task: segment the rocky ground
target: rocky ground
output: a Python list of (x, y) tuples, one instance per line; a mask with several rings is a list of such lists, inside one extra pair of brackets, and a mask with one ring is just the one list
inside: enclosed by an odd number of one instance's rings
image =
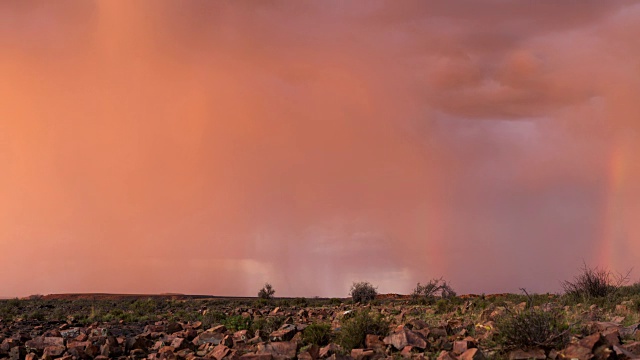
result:
[[(254, 300), (152, 299), (66, 300), (54, 299), (4, 300), (0, 304), (0, 358), (19, 359), (195, 359), (199, 358), (260, 360), (301, 359), (377, 359), (381, 358), (442, 359), (640, 359), (640, 296), (580, 303), (552, 295), (522, 296), (505, 294), (497, 297), (465, 296), (448, 299), (409, 299), (405, 297), (383, 296), (369, 304), (353, 304), (347, 299), (297, 299), (261, 301)], [(549, 323), (538, 323), (534, 315), (552, 313), (562, 324), (549, 333)], [(525, 323), (511, 323), (512, 319), (521, 319)]]

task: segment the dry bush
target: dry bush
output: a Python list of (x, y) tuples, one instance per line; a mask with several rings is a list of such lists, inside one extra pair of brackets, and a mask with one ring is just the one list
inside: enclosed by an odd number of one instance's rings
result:
[(574, 277), (573, 281), (562, 281), (562, 286), (566, 295), (578, 299), (600, 298), (609, 296), (617, 292), (622, 286), (628, 282), (631, 269), (625, 275), (612, 273), (610, 270), (598, 268), (599, 267), (591, 268), (584, 264), (580, 270), (579, 274)]
[(562, 313), (558, 311), (546, 311), (531, 309), (515, 313), (508, 312), (500, 317), (496, 323), (497, 335), (496, 341), (505, 348), (518, 348), (537, 347), (561, 349), (566, 346), (570, 338), (569, 327), (564, 321)]
[(418, 283), (412, 294), (413, 299), (426, 298), (433, 298), (437, 297), (444, 298), (448, 298), (455, 297), (456, 293), (450, 285), (442, 278), (430, 280), (427, 284), (423, 285)]
[(375, 299), (377, 292), (377, 288), (368, 282), (357, 282), (352, 285), (350, 292), (352, 298), (354, 303), (358, 302), (362, 303), (369, 302)]

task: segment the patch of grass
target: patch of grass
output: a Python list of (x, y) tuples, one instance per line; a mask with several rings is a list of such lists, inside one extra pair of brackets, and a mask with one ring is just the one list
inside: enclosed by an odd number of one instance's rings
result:
[(306, 344), (314, 344), (319, 346), (323, 346), (328, 344), (331, 340), (331, 325), (324, 323), (315, 323), (306, 327), (303, 333), (303, 339)]
[(225, 321), (227, 317), (223, 312), (217, 311), (207, 311), (203, 316), (202, 314), (199, 320), (202, 322), (204, 330), (205, 329), (207, 329), (211, 327), (216, 325), (223, 324)]
[(373, 314), (369, 309), (364, 309), (357, 312), (350, 318), (344, 321), (340, 330), (340, 334), (337, 342), (344, 348), (349, 351), (354, 348), (364, 347), (365, 343), (366, 335), (370, 334), (384, 336), (388, 335), (389, 327), (389, 321), (384, 318), (381, 314)]
[(280, 328), (284, 324), (285, 318), (281, 316), (268, 316), (270, 317), (256, 319), (256, 320), (252, 322), (251, 327), (253, 331), (259, 330), (268, 334)]
[(227, 329), (234, 331), (245, 330), (249, 330), (251, 327), (251, 318), (247, 317), (244, 317), (240, 315), (231, 316), (226, 318), (223, 323)]

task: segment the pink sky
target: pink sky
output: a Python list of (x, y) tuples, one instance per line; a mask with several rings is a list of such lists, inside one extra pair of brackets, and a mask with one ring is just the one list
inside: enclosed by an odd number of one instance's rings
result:
[(265, 281), (272, 283), (280, 296), (346, 296), (352, 281), (369, 280), (383, 292), (409, 293), (417, 282), (443, 276), (461, 293), (517, 292), (522, 286), (533, 292), (559, 291), (559, 281), (571, 277), (583, 261), (624, 272), (640, 260), (640, 14), (640, 4), (626, 1), (538, 2), (502, 1), (315, 1), (188, 1), (0, 1), (0, 267), (2, 296), (71, 292), (188, 293), (253, 296)]

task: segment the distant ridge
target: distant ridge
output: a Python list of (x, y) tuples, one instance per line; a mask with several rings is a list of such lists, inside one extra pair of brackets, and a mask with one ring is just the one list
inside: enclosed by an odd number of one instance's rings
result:
[(207, 298), (223, 298), (223, 297), (207, 295), (188, 295), (176, 293), (148, 294), (122, 294), (100, 293), (67, 293), (63, 294), (50, 294), (39, 297), (46, 300), (107, 300), (136, 299), (145, 299), (149, 298), (168, 299), (181, 300)]

